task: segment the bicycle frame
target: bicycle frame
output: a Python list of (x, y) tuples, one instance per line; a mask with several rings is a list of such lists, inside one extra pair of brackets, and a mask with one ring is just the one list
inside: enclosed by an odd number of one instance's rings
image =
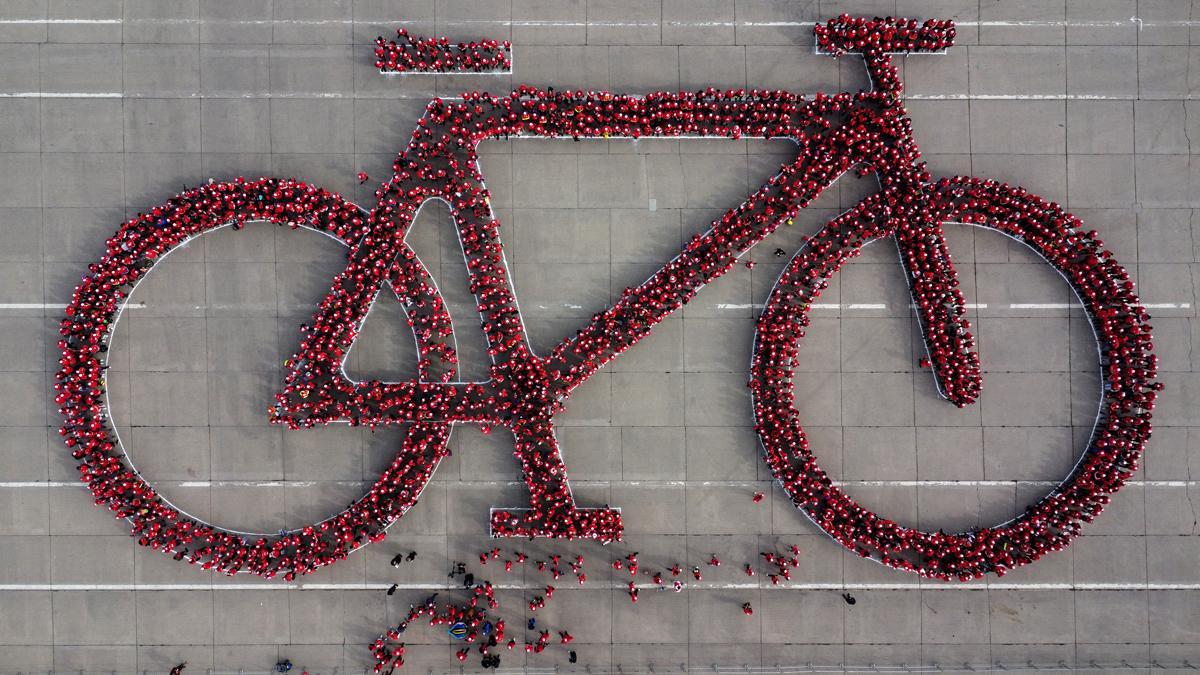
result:
[[(880, 224), (880, 235), (895, 235), (923, 326), (938, 326), (938, 334), (925, 333), (927, 342), (953, 343), (952, 357), (934, 364), (940, 392), (959, 406), (972, 402), (978, 394), (978, 378), (952, 383), (948, 373), (978, 370), (978, 358), (964, 318), (966, 303), (950, 282), (953, 275), (942, 234), (928, 207), (925, 173), (900, 96), (900, 83), (889, 53), (896, 51), (933, 51), (927, 45), (948, 46), (953, 28), (925, 26), (920, 44), (888, 45), (865, 53), (874, 91), (810, 99), (784, 91), (716, 92), (654, 94), (641, 98), (589, 92), (553, 93), (526, 87), (503, 99), (476, 92), (457, 104), (434, 99), (420, 119), (409, 146), (395, 161), (393, 177), (378, 191), (367, 237), (350, 251), (351, 267), (377, 271), (351, 279), (345, 272), (333, 284), (356, 297), (373, 297), (387, 278), (388, 255), (415, 260), (404, 240), (423, 202), (439, 199), (450, 206), (493, 362), (488, 382), (454, 382), (452, 373), (433, 383), (423, 368), (421, 381), (351, 383), (334, 362), (314, 363), (295, 357), (273, 419), (296, 429), (341, 420), (354, 424), (467, 423), (510, 428), (532, 501), (528, 509), (492, 509), (493, 535), (619, 538), (622, 527), (619, 510), (576, 507), (553, 429), (553, 417), (563, 409), (573, 389), (648, 334), (652, 327), (683, 306), (704, 286), (730, 270), (740, 257), (811, 202), (846, 171), (875, 172), (890, 206)], [(620, 300), (542, 357), (531, 350), (476, 154), (480, 141), (516, 136), (594, 138), (688, 137), (787, 138), (797, 144), (798, 156), (738, 206), (724, 213), (705, 234), (694, 236), (674, 258), (638, 286), (623, 290)], [(369, 309), (369, 303), (325, 304), (312, 321), (327, 353), (345, 355)], [(398, 291), (418, 325), (435, 324), (440, 307), (421, 307)], [(454, 345), (445, 341), (420, 355), (425, 367), (433, 351), (454, 363)], [(938, 275), (922, 274), (919, 261), (939, 259)], [(853, 32), (832, 37), (843, 49), (855, 47)], [(920, 228), (898, 227), (915, 221)]]

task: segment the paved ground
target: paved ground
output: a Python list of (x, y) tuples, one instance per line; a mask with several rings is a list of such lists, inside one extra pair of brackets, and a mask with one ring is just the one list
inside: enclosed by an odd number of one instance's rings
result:
[[(516, 82), (633, 92), (726, 85), (837, 91), (866, 85), (860, 62), (813, 56), (810, 21), (844, 12), (957, 18), (961, 44), (945, 55), (908, 58), (903, 69), (917, 137), (935, 174), (970, 174), (1016, 181), (1082, 215), (1135, 274), (1152, 312), (1165, 385), (1144, 470), (1072, 549), (1002, 579), (967, 586), (926, 583), (844, 554), (772, 488), (751, 432), (746, 372), (755, 313), (781, 267), (770, 251), (788, 249), (871, 186), (847, 178), (755, 254), (759, 267), (733, 271), (644, 343), (585, 384), (558, 423), (578, 500), (622, 507), (629, 534), (621, 545), (524, 545), (531, 553), (582, 552), (591, 560), (588, 586), (558, 593), (538, 619), (576, 634), (577, 666), (557, 647), (540, 656), (505, 655), (502, 667), (627, 672), (826, 666), (1005, 665), (1200, 664), (1200, 548), (1191, 465), (1200, 466), (1200, 363), (1194, 363), (1197, 169), (1190, 154), (1197, 123), (1192, 12), (1186, 0), (908, 0), (873, 2), (723, 0), (5, 0), (0, 6), (0, 527), (0, 671), (160, 672), (185, 659), (193, 670), (262, 671), (283, 655), (312, 672), (359, 672), (368, 662), (365, 643), (445, 579), (451, 559), (471, 560), (486, 546), (487, 507), (522, 502), (509, 439), (464, 427), (419, 505), (390, 531), (388, 540), (304, 581), (323, 587), (287, 590), (280, 582), (217, 578), (141, 549), (78, 488), (47, 392), (54, 367), (53, 333), (74, 281), (122, 219), (208, 177), (295, 175), (371, 204), (354, 172), (383, 177), (428, 97), (477, 87), (500, 93)], [(1091, 428), (1099, 388), (1092, 336), (1065, 283), (1016, 244), (951, 225), (953, 253), (974, 309), (986, 372), (983, 404), (960, 412), (936, 400), (931, 379), (914, 367), (920, 346), (892, 245), (881, 241), (839, 275), (802, 350), (800, 409), (823, 465), (866, 505), (923, 528), (959, 529), (1007, 520), (1068, 472)], [(259, 226), (209, 235), (166, 260), (137, 292), (117, 331), (110, 378), (113, 412), (132, 460), (174, 504), (231, 529), (270, 531), (327, 517), (358, 495), (396, 449), (396, 434), (349, 430), (286, 432), (266, 426), (265, 410), (301, 324), (343, 260), (340, 246), (318, 235)], [(680, 242), (769, 176), (790, 150), (784, 142), (528, 141), (487, 144), (484, 165), (535, 347), (544, 349), (672, 255)], [(412, 32), (513, 39), (514, 76), (382, 77), (371, 67), (370, 41), (404, 21)], [(443, 209), (423, 210), (411, 239), (453, 303), (467, 376), (484, 372), (457, 244)], [(351, 374), (402, 378), (416, 370), (399, 306), (381, 301), (347, 364)], [(644, 567), (700, 564), (715, 552), (727, 562), (684, 593), (647, 594), (633, 607), (606, 561), (639, 550)], [(739, 571), (760, 550), (799, 544), (802, 563), (785, 589)], [(408, 633), (412, 672), (458, 672), (448, 641), (422, 630)], [(489, 566), (512, 626), (524, 621), (522, 587), (545, 584), (534, 571), (502, 577)], [(419, 560), (395, 572), (386, 560), (411, 549)], [(396, 581), (405, 587), (390, 599), (380, 589)]]

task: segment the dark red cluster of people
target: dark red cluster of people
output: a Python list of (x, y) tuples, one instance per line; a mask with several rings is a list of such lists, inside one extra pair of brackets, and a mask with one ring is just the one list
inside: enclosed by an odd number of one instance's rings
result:
[[(439, 608), (437, 601), (440, 593), (435, 593), (418, 606), (411, 606), (404, 619), (378, 636), (369, 648), (376, 662), (374, 672), (392, 672), (404, 664), (405, 645), (399, 641), (420, 617), (429, 617), (429, 626), (445, 626), (451, 637), (469, 644), (477, 643), (484, 669), (499, 667), (501, 647), (513, 651), (520, 646), (516, 637), (505, 642), (506, 624), (504, 620), (489, 618), (488, 611), (500, 608), (492, 581), (475, 582), (475, 574), (467, 571), (467, 563), (455, 562), (449, 575), (451, 579), (462, 577), (466, 600), (446, 602)], [(685, 571), (678, 562), (651, 569), (641, 564), (638, 552), (632, 552), (610, 562), (613, 570), (629, 573), (628, 592), (631, 602), (637, 604), (641, 588), (652, 587), (661, 592), (670, 589), (681, 593), (685, 584), (677, 578)], [(529, 590), (527, 596), (530, 617), (525, 625), (528, 632), (523, 644), (527, 653), (540, 654), (550, 647), (552, 632), (539, 625), (536, 613), (555, 597), (556, 588), (548, 583), (543, 590)], [(555, 581), (565, 574), (562, 568), (565, 561), (583, 585), (586, 580), (583, 555), (577, 555), (572, 559), (551, 551), (543, 559), (531, 561), (537, 573), (551, 576)], [(766, 563), (790, 579), (789, 570), (798, 566), (799, 546), (792, 545), (784, 552), (762, 551), (761, 556)], [(484, 566), (502, 559), (505, 573), (511, 573), (516, 565), (524, 564), (530, 558), (518, 549), (505, 557), (501, 548), (496, 547), (479, 553), (479, 565)], [(557, 630), (559, 645), (570, 645), (577, 638), (568, 630)], [(469, 647), (455, 650), (457, 660), (465, 661), (471, 653)], [(709, 567), (721, 567), (722, 561), (713, 553), (706, 562)], [(754, 615), (751, 603), (745, 601), (739, 609), (747, 616)], [(690, 567), (696, 580), (701, 582), (700, 565)], [(750, 577), (755, 575), (753, 563), (746, 563), (745, 568)], [(637, 581), (639, 574), (652, 580), (652, 584)], [(571, 663), (576, 663), (576, 654), (572, 650), (568, 656)], [(665, 579), (668, 574), (672, 578), (669, 585)], [(777, 575), (771, 574), (774, 584)]]
[[(1128, 275), (1077, 218), (1017, 187), (957, 176), (931, 185), (900, 98), (900, 83), (888, 52), (945, 49), (955, 36), (950, 22), (842, 17), (817, 28), (820, 45), (829, 52), (862, 51), (877, 90), (806, 98), (787, 91), (750, 89), (650, 93), (644, 97), (521, 86), (505, 97), (473, 91), (457, 102), (433, 100), (367, 214), (329, 192), (295, 180), (263, 179), (204, 184), (126, 222), (80, 281), (60, 329), (61, 367), (54, 386), (64, 421), (61, 431), (97, 501), (131, 522), (139, 542), (211, 569), (292, 578), (343, 558), (364, 543), (383, 538), (384, 528), (413, 506), (446, 449), (452, 421), (511, 429), (531, 502), (529, 509), (495, 509), (490, 522), (495, 536), (620, 539), (623, 525), (619, 510), (576, 508), (552, 425), (573, 389), (652, 330), (849, 170), (877, 173), (882, 189), (811, 237), (784, 271), (758, 323), (751, 379), (756, 424), (770, 468), (789, 495), (825, 531), (858, 554), (930, 577), (964, 579), (1015, 568), (1066, 545), (1136, 468), (1157, 390), (1150, 326)], [(793, 404), (792, 374), (810, 306), (837, 270), (873, 239), (893, 235), (899, 243), (937, 383), (950, 402), (966, 406), (981, 392), (979, 360), (940, 224), (963, 221), (1007, 233), (1032, 247), (1067, 277), (1085, 302), (1101, 340), (1106, 377), (1104, 419), (1077, 470), (1053, 493), (1004, 526), (955, 535), (910, 529), (862, 508), (833, 485), (812, 455)], [(330, 520), (293, 532), (253, 540), (183, 517), (133, 472), (116, 443), (103, 402), (103, 354), (120, 301), (158, 258), (187, 239), (224, 224), (251, 220), (312, 227), (336, 236), (350, 247), (347, 268), (334, 279), (291, 360), (284, 387), (268, 412), (274, 422), (300, 429), (340, 421), (370, 426), (408, 424), (408, 434), (397, 457), (364, 498)], [(518, 136), (592, 138), (685, 136), (788, 138), (797, 142), (798, 156), (758, 190), (688, 241), (680, 255), (540, 358), (530, 351), (502, 253), (499, 230), (477, 163), (477, 146), (484, 139)], [(429, 274), (403, 239), (426, 200), (442, 200), (452, 208), (493, 364), (487, 383), (456, 383), (451, 318)], [(419, 381), (352, 383), (339, 369), (375, 296), (389, 282), (405, 307), (419, 347)]]
[[(486, 609), (479, 606), (481, 598), (486, 599), (489, 609), (498, 609), (490, 581), (473, 587), (469, 600), (460, 604), (446, 602), (439, 610), (436, 593), (419, 606), (411, 606), (408, 614), (397, 626), (390, 628), (370, 645), (370, 650), (375, 659), (374, 672), (379, 673), (387, 667), (389, 672), (404, 665), (405, 645), (396, 643), (410, 626), (422, 617), (428, 617), (429, 626), (442, 626), (462, 632), (455, 637), (469, 643), (479, 642), (479, 652), (490, 662), (491, 650), (504, 640), (506, 628), (504, 619), (489, 620)], [(460, 661), (464, 661), (469, 653), (469, 649), (460, 649), (456, 654)], [(515, 646), (515, 641), (509, 645), (509, 650)]]
[(397, 40), (386, 40), (381, 36), (375, 39), (376, 67), (383, 73), (425, 72), (438, 73), (506, 71), (511, 68), (511, 43), (506, 40), (483, 39), (476, 41), (453, 43), (446, 37), (415, 37), (410, 35), (405, 28), (397, 29)]
[[(555, 582), (566, 574), (562, 568), (563, 557), (559, 554), (550, 554), (547, 560), (538, 560), (534, 562), (538, 573), (549, 573)], [(580, 585), (586, 583), (587, 578), (584, 566), (584, 556), (576, 555), (573, 560), (568, 561), (571, 572), (577, 579)], [(503, 564), (505, 573), (512, 573), (515, 564), (523, 564), (528, 560), (528, 556), (520, 551), (516, 551), (514, 559), (504, 559)], [(499, 559), (501, 555), (501, 548), (495, 548), (490, 551), (481, 553), (479, 557), (481, 565), (487, 565), (489, 559)], [(547, 585), (544, 592), (547, 599), (552, 598), (556, 589), (551, 585)], [(539, 609), (545, 606), (545, 602), (535, 602), (530, 605), (531, 610)]]
[[(375, 659), (374, 671), (378, 673), (387, 668), (390, 673), (404, 664), (405, 645), (398, 642), (413, 622), (426, 615), (431, 626), (446, 626), (451, 637), (469, 644), (477, 643), (482, 667), (499, 668), (501, 646), (511, 651), (518, 647), (517, 639), (511, 637), (506, 643), (506, 622), (502, 619), (491, 620), (486, 612), (500, 608), (493, 584), (489, 581), (474, 583), (474, 574), (468, 573), (465, 563), (455, 562), (449, 578), (461, 576), (468, 595), (466, 600), (458, 603), (448, 602), (438, 609), (436, 592), (419, 606), (411, 606), (408, 614), (399, 624), (385, 631), (369, 647)], [(562, 574), (560, 567), (563, 557), (552, 552), (546, 560), (535, 561), (538, 572), (551, 574), (555, 580)], [(537, 637), (523, 642), (526, 653), (542, 653), (550, 645), (551, 631), (541, 629)], [(547, 584), (543, 593), (535, 596), (528, 602), (531, 612), (542, 608), (554, 597), (555, 587)], [(578, 555), (568, 563), (582, 585), (586, 580), (583, 555)], [(489, 561), (501, 559), (501, 548), (494, 548), (479, 554), (480, 565), (487, 565)], [(513, 563), (523, 564), (529, 557), (524, 553), (516, 550), (514, 558), (504, 559), (505, 572), (512, 572)], [(559, 630), (559, 644), (568, 645), (574, 641), (574, 637), (568, 630)], [(454, 652), (459, 661), (465, 661), (470, 653), (470, 648), (461, 648)], [(530, 618), (526, 626), (528, 631), (539, 631), (536, 618)], [(575, 651), (570, 651), (570, 660), (575, 663)]]
[[(793, 544), (787, 553), (781, 553), (765, 551), (761, 554), (766, 564), (774, 566), (774, 572), (768, 575), (772, 585), (777, 585), (783, 580), (791, 580), (791, 569), (799, 567), (799, 547)], [(755, 571), (749, 563), (744, 567), (748, 576), (755, 576)]]

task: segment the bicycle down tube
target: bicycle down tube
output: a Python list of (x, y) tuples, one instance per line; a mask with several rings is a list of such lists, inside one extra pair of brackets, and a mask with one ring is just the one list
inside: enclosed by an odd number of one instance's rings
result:
[[(979, 366), (966, 326), (964, 298), (944, 280), (921, 274), (920, 264), (931, 256), (946, 261), (934, 268), (952, 275), (941, 230), (933, 220), (925, 191), (929, 178), (919, 160), (888, 49), (867, 54), (875, 91), (808, 98), (786, 91), (698, 92), (637, 97), (593, 92), (551, 92), (524, 86), (509, 97), (469, 94), (460, 102), (435, 100), (427, 107), (406, 150), (395, 160), (393, 177), (377, 191), (378, 204), (371, 213), (369, 235), (350, 249), (351, 264), (332, 286), (354, 295), (372, 296), (410, 260), (403, 240), (425, 200), (442, 200), (450, 206), (493, 361), (489, 381), (475, 383), (416, 381), (349, 383), (334, 362), (312, 363), (296, 358), (278, 399), (274, 421), (301, 428), (337, 420), (370, 425), (427, 422), (473, 423), (510, 428), (531, 498), (529, 508), (492, 510), (492, 532), (498, 535), (611, 538), (622, 529), (619, 510), (576, 507), (553, 429), (553, 417), (564, 408), (572, 390), (650, 332), (651, 328), (688, 302), (700, 288), (728, 272), (742, 255), (811, 202), (846, 171), (877, 172), (886, 207), (880, 209), (880, 234), (896, 236), (925, 332), (927, 340), (958, 345), (934, 365), (940, 391), (956, 405), (971, 403), (978, 394), (977, 380), (954, 381), (946, 375)], [(638, 138), (647, 137), (786, 138), (797, 144), (798, 156), (741, 203), (714, 221), (710, 230), (689, 240), (678, 255), (640, 285), (623, 290), (620, 299), (542, 357), (532, 353), (505, 261), (498, 227), (478, 163), (477, 146), (483, 140), (515, 137)], [(369, 303), (325, 304), (313, 319), (331, 354), (346, 354), (369, 308)], [(898, 224), (915, 222), (929, 227), (905, 229), (910, 235), (900, 236)], [(897, 166), (896, 152), (910, 160)]]

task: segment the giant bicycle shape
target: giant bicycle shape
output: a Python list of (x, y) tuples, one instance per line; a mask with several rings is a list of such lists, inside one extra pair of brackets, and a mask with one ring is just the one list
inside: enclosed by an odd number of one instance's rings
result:
[[(1015, 186), (965, 177), (930, 180), (912, 135), (892, 54), (944, 50), (955, 37), (952, 22), (840, 17), (817, 27), (818, 46), (831, 54), (861, 52), (875, 86), (873, 91), (806, 97), (787, 91), (748, 90), (653, 93), (641, 97), (590, 91), (549, 91), (523, 85), (503, 98), (473, 91), (457, 101), (431, 100), (369, 214), (328, 192), (289, 178), (209, 183), (125, 223), (78, 286), (61, 327), (63, 357), (54, 390), (64, 418), (62, 430), (97, 501), (131, 522), (140, 542), (213, 569), (292, 578), (342, 558), (383, 531), (413, 505), (446, 451), (451, 424), (509, 428), (530, 494), (529, 507), (492, 509), (493, 535), (618, 540), (623, 526), (619, 509), (577, 507), (554, 433), (554, 417), (568, 405), (572, 391), (737, 264), (739, 257), (798, 213), (846, 171), (877, 175), (881, 190), (833, 220), (808, 240), (785, 267), (757, 323), (750, 380), (756, 429), (774, 477), (796, 504), (825, 532), (859, 555), (930, 577), (966, 579), (1013, 569), (1067, 545), (1129, 478), (1147, 439), (1157, 389), (1150, 325), (1127, 273), (1082, 222), (1059, 207)], [(792, 375), (811, 306), (836, 271), (875, 238), (892, 237), (898, 247), (939, 393), (958, 407), (974, 403), (981, 392), (980, 362), (941, 225), (957, 221), (998, 231), (1027, 244), (1069, 281), (1087, 311), (1101, 349), (1104, 385), (1096, 429), (1075, 469), (1056, 489), (1010, 522), (965, 533), (924, 532), (871, 513), (835, 486), (811, 452), (793, 401)], [(220, 226), (251, 220), (310, 227), (333, 235), (349, 247), (347, 263), (307, 326), (271, 412), (272, 420), (296, 429), (341, 422), (359, 425), (405, 425), (409, 431), (396, 458), (363, 498), (329, 520), (275, 537), (250, 538), (190, 518), (170, 505), (127, 464), (104, 406), (103, 349), (123, 298), (161, 256), (190, 238)], [(476, 152), (480, 141), (512, 137), (636, 138), (640, 137), (790, 138), (798, 155), (756, 191), (687, 242), (676, 257), (541, 357), (530, 349)], [(456, 381), (453, 325), (436, 285), (405, 240), (420, 206), (433, 199), (450, 205), (493, 363), (486, 382)], [(374, 299), (386, 285), (401, 299), (419, 347), (419, 378), (403, 382), (353, 382), (340, 367)]]

